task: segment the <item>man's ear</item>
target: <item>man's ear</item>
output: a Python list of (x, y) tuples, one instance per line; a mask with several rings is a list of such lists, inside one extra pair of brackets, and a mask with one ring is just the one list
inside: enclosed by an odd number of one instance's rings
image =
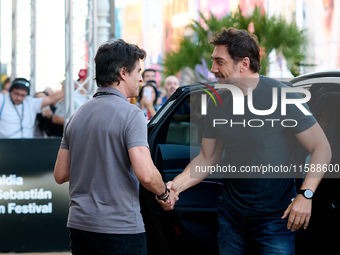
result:
[(126, 71), (126, 67), (122, 67), (119, 72), (121, 80), (124, 80), (125, 81), (128, 74), (127, 69)]
[(248, 57), (244, 57), (239, 63), (240, 64), (240, 68), (241, 72), (245, 72), (246, 71), (250, 68), (250, 59)]

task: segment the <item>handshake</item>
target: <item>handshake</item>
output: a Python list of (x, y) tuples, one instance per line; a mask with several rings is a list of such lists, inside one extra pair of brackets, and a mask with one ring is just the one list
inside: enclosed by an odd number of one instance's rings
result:
[(170, 182), (166, 183), (166, 191), (163, 195), (157, 196), (156, 194), (156, 198), (157, 202), (159, 202), (161, 206), (164, 210), (171, 210), (173, 209), (176, 202), (177, 201), (179, 200), (179, 193), (176, 191), (174, 183), (172, 181), (168, 181)]

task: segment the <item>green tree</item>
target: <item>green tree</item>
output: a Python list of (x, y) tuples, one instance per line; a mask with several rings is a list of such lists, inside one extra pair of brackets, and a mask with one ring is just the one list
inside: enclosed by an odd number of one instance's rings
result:
[(269, 60), (268, 57), (270, 52), (274, 49), (277, 53), (281, 52), (287, 61), (287, 67), (291, 72), (295, 76), (299, 75), (300, 66), (306, 65), (307, 32), (298, 28), (295, 22), (289, 23), (281, 16), (277, 17), (273, 16), (269, 18), (260, 8), (256, 7), (250, 16), (244, 16), (239, 8), (235, 13), (230, 14), (218, 20), (212, 13), (209, 19), (205, 18), (201, 12), (200, 16), (204, 22), (202, 26), (199, 21), (194, 21), (190, 26), (194, 33), (194, 39), (182, 38), (179, 44), (179, 50), (176, 52), (167, 52), (163, 63), (165, 75), (170, 75), (176, 73), (185, 67), (195, 68), (196, 64), (200, 64), (203, 57), (208, 64), (208, 67), (211, 68), (211, 62), (210, 57), (214, 48), (209, 42), (214, 33), (220, 32), (223, 27), (232, 27), (247, 30), (250, 23), (253, 22), (254, 26), (254, 33), (257, 37), (261, 51), (261, 74), (266, 75), (268, 71)]

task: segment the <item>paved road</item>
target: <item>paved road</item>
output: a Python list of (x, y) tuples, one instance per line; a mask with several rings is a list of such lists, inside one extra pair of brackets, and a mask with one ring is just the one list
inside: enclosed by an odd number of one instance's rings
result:
[(55, 252), (53, 253), (0, 253), (0, 255), (19, 255), (17, 254), (24, 255), (71, 255), (71, 253), (69, 252)]

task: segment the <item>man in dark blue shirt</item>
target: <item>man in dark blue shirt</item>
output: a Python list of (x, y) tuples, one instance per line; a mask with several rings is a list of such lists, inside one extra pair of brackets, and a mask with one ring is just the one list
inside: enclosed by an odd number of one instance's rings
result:
[(311, 215), (312, 197), (323, 175), (309, 172), (296, 196), (293, 176), (288, 173), (301, 164), (297, 150), (298, 141), (311, 153), (310, 166), (326, 165), (330, 162), (331, 154), (330, 147), (325, 135), (319, 125), (309, 112), (306, 104), (300, 104), (304, 99), (297, 93), (289, 93), (292, 89), (275, 80), (259, 75), (260, 65), (259, 47), (256, 39), (245, 31), (231, 28), (222, 30), (211, 42), (215, 47), (212, 57), (213, 63), (211, 71), (216, 77), (220, 86), (224, 83), (229, 83), (229, 91), (220, 91), (221, 106), (217, 107), (209, 100), (207, 106), (204, 134), (201, 145), (201, 152), (186, 168), (183, 172), (167, 184), (178, 194), (203, 180), (210, 172), (194, 173), (191, 169), (217, 166), (224, 150), (225, 158), (224, 166), (230, 166), (234, 170), (225, 175), (221, 206), (219, 210), (219, 228), (218, 241), (220, 254), (294, 254), (294, 245), (295, 231), (302, 227), (307, 228)]

